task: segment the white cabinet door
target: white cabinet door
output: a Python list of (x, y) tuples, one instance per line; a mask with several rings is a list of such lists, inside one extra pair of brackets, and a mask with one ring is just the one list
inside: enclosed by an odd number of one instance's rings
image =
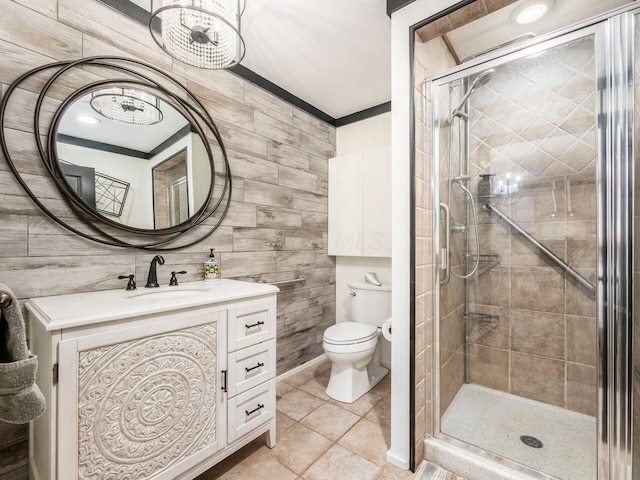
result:
[(386, 146), (365, 152), (364, 156), (363, 179), (363, 235), (362, 255), (374, 257), (391, 257), (391, 174), (390, 147)]
[(329, 240), (328, 255), (387, 257), (391, 257), (391, 172), (390, 147), (386, 146), (358, 153), (329, 159), (329, 227), (328, 236)]
[(329, 159), (329, 190), (328, 255), (361, 256), (362, 252), (363, 225), (362, 221), (363, 197), (362, 172), (363, 168), (363, 153), (359, 153), (351, 155), (338, 157)]
[(58, 449), (58, 479), (106, 478), (151, 479), (172, 479), (213, 455), (226, 446), (226, 412), (221, 389), (221, 370), (226, 368), (226, 312), (204, 310), (156, 316), (131, 328), (114, 329), (110, 332), (65, 339), (64, 332), (59, 347), (58, 419), (58, 444), (66, 447)]

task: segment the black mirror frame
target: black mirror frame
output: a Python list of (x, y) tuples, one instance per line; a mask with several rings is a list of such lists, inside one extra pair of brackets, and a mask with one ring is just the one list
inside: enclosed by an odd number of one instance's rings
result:
[[(0, 103), (0, 146), (12, 173), (27, 194), (48, 217), (68, 230), (84, 238), (110, 246), (130, 247), (148, 250), (174, 250), (194, 245), (213, 233), (221, 223), (229, 209), (232, 187), (232, 181), (227, 154), (219, 131), (215, 123), (203, 105), (192, 92), (174, 78), (154, 66), (129, 58), (110, 56), (95, 56), (73, 61), (56, 62), (38, 67), (23, 74), (9, 86)], [(56, 135), (63, 113), (79, 98), (91, 91), (118, 83), (139, 86), (160, 92), (166, 100), (185, 117), (202, 140), (208, 155), (211, 171), (211, 180), (207, 199), (191, 218), (177, 226), (155, 230), (128, 226), (114, 221), (96, 212), (80, 198), (65, 180), (57, 158)], [(11, 157), (5, 133), (7, 107), (13, 94), (23, 83), (41, 72), (56, 68), (41, 89), (33, 111), (33, 129), (34, 139), (42, 164), (55, 184), (59, 194), (76, 216), (95, 233), (89, 234), (76, 228), (54, 214), (28, 186)], [(53, 115), (46, 132), (46, 149), (41, 139), (41, 109), (49, 91), (66, 73), (85, 66), (98, 67), (119, 72), (131, 76), (123, 79), (109, 78), (92, 82), (78, 88), (63, 100)], [(214, 195), (216, 173), (213, 154), (206, 133), (210, 131), (221, 149), (224, 169), (224, 184), (218, 196)], [(217, 214), (212, 226), (194, 238), (179, 243), (178, 238)], [(155, 74), (165, 84), (151, 78), (149, 74)], [(171, 91), (171, 87), (181, 93), (185, 98)], [(117, 234), (122, 231), (126, 236)], [(133, 237), (134, 241), (125, 237)]]

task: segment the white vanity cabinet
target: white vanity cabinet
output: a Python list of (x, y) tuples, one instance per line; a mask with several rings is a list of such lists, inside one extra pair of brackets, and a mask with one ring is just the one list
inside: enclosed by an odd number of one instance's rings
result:
[(276, 286), (220, 279), (216, 282), (198, 282), (150, 290), (97, 292), (31, 299), (27, 303), (31, 325), (31, 349), (39, 358), (37, 382), (47, 401), (47, 412), (30, 424), (30, 478), (36, 480), (57, 480), (117, 478), (140, 479), (192, 479), (255, 438), (268, 431), (267, 445), (275, 445), (275, 366)]

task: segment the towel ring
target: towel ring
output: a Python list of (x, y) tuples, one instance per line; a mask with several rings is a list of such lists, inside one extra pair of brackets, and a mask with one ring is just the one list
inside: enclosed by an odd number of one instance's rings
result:
[(0, 293), (0, 309), (2, 309), (7, 307), (12, 304), (12, 299), (10, 295), (6, 293)]

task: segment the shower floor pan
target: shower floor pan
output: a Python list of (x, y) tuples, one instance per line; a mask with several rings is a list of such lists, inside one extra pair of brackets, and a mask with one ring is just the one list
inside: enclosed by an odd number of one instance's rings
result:
[[(473, 384), (464, 384), (443, 417), (441, 429), (445, 434), (534, 469), (563, 480), (596, 480), (596, 418)], [(533, 437), (542, 443), (542, 448), (534, 448), (523, 443), (521, 436)]]

